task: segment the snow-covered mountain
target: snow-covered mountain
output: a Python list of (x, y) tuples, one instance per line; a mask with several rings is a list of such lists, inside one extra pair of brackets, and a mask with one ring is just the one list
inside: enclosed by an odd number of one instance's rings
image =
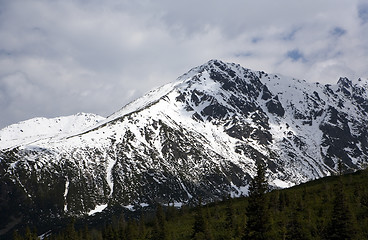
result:
[(66, 117), (50, 118), (52, 119), (42, 118), (35, 118), (5, 127), (4, 129), (0, 130), (0, 150), (4, 150), (14, 148), (18, 146), (30, 145), (33, 142), (38, 141), (44, 139), (67, 136), (72, 135), (83, 132), (86, 129), (95, 125), (106, 118), (94, 114), (82, 113), (78, 113), (78, 114)]
[[(352, 171), (365, 167), (368, 162), (368, 80), (359, 79), (353, 84), (348, 78), (340, 78), (336, 85), (325, 85), (247, 69), (235, 64), (212, 60), (204, 65), (194, 68), (173, 82), (150, 92), (105, 119), (94, 115), (84, 115), (80, 118), (65, 117), (65, 122), (59, 124), (53, 119), (35, 119), (11, 126), (0, 131), (0, 177), (1, 215), (10, 216), (0, 225), (23, 216), (23, 210), (31, 206), (32, 212), (46, 219), (74, 215), (87, 215), (117, 205), (132, 209), (146, 206), (158, 202), (162, 204), (173, 203), (178, 205), (187, 203), (200, 196), (205, 201), (213, 201), (229, 194), (236, 196), (247, 193), (248, 182), (255, 173), (255, 164), (258, 160), (267, 164), (269, 184), (274, 187), (286, 187), (336, 173), (339, 159), (343, 162), (344, 171)], [(75, 127), (69, 128), (74, 123)]]

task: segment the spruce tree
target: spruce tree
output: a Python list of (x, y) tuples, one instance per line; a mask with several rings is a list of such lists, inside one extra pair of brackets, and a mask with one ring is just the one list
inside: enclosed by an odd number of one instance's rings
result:
[[(138, 234), (138, 228), (135, 220), (129, 220), (127, 225), (126, 234), (127, 239), (138, 239), (139, 232)], [(163, 239), (165, 239), (164, 237)]]
[(107, 226), (106, 227), (103, 232), (103, 239), (106, 240), (113, 240), (115, 239), (115, 235), (114, 230), (111, 224), (110, 224)]
[(357, 233), (355, 223), (354, 223), (352, 214), (350, 211), (347, 200), (345, 195), (343, 185), (341, 177), (339, 183), (339, 184), (335, 186), (334, 192), (335, 196), (333, 203), (333, 209), (331, 219), (331, 221), (327, 230), (327, 239), (332, 240), (341, 240), (354, 239)]
[(294, 204), (291, 208), (291, 212), (288, 218), (289, 219), (288, 223), (286, 227), (286, 240), (292, 240), (296, 239), (301, 240), (306, 240), (311, 239), (311, 237), (306, 227), (307, 227), (305, 222), (303, 222), (302, 211), (303, 213), (302, 200), (297, 198), (299, 197), (295, 196)]
[(146, 232), (145, 219), (143, 213), (141, 213), (141, 217), (140, 215), (138, 230), (139, 228), (139, 235), (140, 239), (145, 239), (146, 237)]
[(19, 231), (14, 231), (13, 234), (13, 240), (23, 240), (23, 237), (17, 232)]
[(75, 229), (75, 220), (76, 219), (72, 218), (66, 228), (64, 235), (65, 235), (65, 239), (76, 240), (78, 240), (78, 234)]
[(155, 221), (151, 239), (154, 240), (163, 240), (167, 239), (166, 224), (166, 220), (165, 214), (163, 210), (161, 205), (158, 203), (157, 205)]
[(34, 231), (32, 232), (29, 227), (30, 226), (27, 226), (25, 231), (25, 235), (24, 239), (27, 240), (39, 240), (39, 236), (38, 238), (36, 231)]
[(92, 240), (92, 237), (87, 224), (86, 223), (84, 227), (81, 231), (82, 239), (85, 240)]
[(268, 189), (268, 185), (265, 174), (265, 168), (263, 164), (257, 163), (256, 175), (251, 181), (249, 187), (249, 197), (247, 209), (246, 208), (248, 221), (247, 220), (246, 236), (242, 239), (253, 240), (260, 240), (267, 239), (267, 234), (270, 228), (269, 217), (267, 206), (265, 193), (266, 193)]
[(224, 225), (227, 239), (232, 239), (233, 236), (236, 228), (234, 212), (234, 208), (232, 198), (231, 199), (230, 195), (226, 201), (225, 214), (225, 223)]
[(199, 199), (198, 207), (197, 207), (195, 215), (195, 221), (193, 227), (193, 232), (192, 239), (198, 240), (200, 239), (207, 240), (211, 240), (212, 238), (212, 236), (208, 228), (208, 224), (204, 216), (203, 210), (202, 203), (201, 199)]
[(125, 219), (124, 212), (121, 212), (118, 223), (118, 234), (117, 234), (120, 238), (121, 239), (125, 239), (126, 235), (126, 230), (127, 224)]

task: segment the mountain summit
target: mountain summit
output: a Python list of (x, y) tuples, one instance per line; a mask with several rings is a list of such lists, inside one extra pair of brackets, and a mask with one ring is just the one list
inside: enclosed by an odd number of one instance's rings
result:
[(247, 193), (249, 180), (254, 176), (256, 162), (266, 163), (269, 184), (278, 189), (336, 173), (340, 159), (344, 171), (354, 171), (365, 167), (368, 161), (368, 81), (360, 79), (355, 83), (346, 78), (339, 78), (337, 85), (327, 85), (246, 69), (236, 64), (212, 60), (203, 65), (194, 68), (173, 82), (148, 93), (105, 119), (95, 115), (81, 128), (62, 135), (52, 132), (45, 137), (34, 138), (30, 141), (20, 141), (13, 145), (4, 140), (7, 132), (13, 132), (26, 127), (22, 123), (9, 126), (0, 131), (0, 176), (1, 216), (8, 216), (0, 223), (2, 228), (31, 212), (45, 217), (44, 219), (86, 215), (117, 205), (133, 210), (157, 203), (182, 205), (201, 197), (206, 202), (220, 199), (229, 194), (236, 197)]

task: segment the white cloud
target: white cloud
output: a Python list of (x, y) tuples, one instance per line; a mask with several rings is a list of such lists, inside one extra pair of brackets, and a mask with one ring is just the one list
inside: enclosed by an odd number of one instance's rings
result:
[(1, 110), (0, 127), (35, 116), (44, 116), (48, 117), (72, 114), (80, 111), (97, 113), (106, 116), (117, 110), (125, 104), (152, 88), (171, 81), (191, 68), (214, 58), (240, 63), (245, 67), (293, 76), (311, 81), (336, 82), (340, 75), (351, 77), (368, 77), (368, 71), (365, 64), (368, 54), (367, 38), (368, 26), (366, 19), (367, 4), (357, 0), (328, 0), (320, 2), (285, 0), (276, 1), (266, 0), (255, 1), (231, 0), (226, 2), (214, 1), (173, 1), (165, 0), (119, 1), (115, 0), (103, 1), (48, 1), (44, 0), (32, 1), (20, 0), (0, 1), (0, 104)]

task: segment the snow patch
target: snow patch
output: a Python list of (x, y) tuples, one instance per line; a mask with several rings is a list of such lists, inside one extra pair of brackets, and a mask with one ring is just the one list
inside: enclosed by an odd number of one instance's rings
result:
[(181, 208), (184, 204), (185, 203), (179, 202), (173, 201), (175, 202), (169, 205), (172, 206), (176, 208)]
[(88, 213), (89, 217), (90, 216), (96, 213), (101, 212), (109, 205), (107, 204), (101, 204), (103, 205), (98, 205), (94, 208), (96, 209), (94, 209), (89, 212)]
[(135, 205), (125, 205), (127, 206), (122, 206), (125, 208), (129, 210), (130, 211), (135, 211), (134, 206)]
[(294, 185), (293, 183), (292, 185), (292, 183), (288, 181), (284, 181), (279, 179), (276, 179), (274, 180), (270, 183), (273, 183), (271, 184), (279, 188), (288, 188)]
[(114, 154), (115, 159), (111, 159), (110, 157), (107, 157), (107, 163), (106, 176), (106, 180), (109, 186), (110, 190), (109, 198), (110, 197), (111, 197), (113, 193), (114, 184), (113, 179), (112, 173), (112, 169), (116, 162), (117, 158), (116, 152), (116, 148), (114, 148)]
[(184, 184), (183, 185), (182, 181), (180, 181), (180, 184), (183, 189), (187, 194), (189, 199), (193, 198), (193, 197), (188, 191)]
[(64, 195), (64, 212), (67, 212), (67, 200), (66, 198), (68, 193), (69, 187), (69, 179), (67, 179), (65, 185), (65, 189), (63, 197)]
[(147, 203), (141, 203), (140, 205), (142, 208), (147, 207), (150, 205)]

